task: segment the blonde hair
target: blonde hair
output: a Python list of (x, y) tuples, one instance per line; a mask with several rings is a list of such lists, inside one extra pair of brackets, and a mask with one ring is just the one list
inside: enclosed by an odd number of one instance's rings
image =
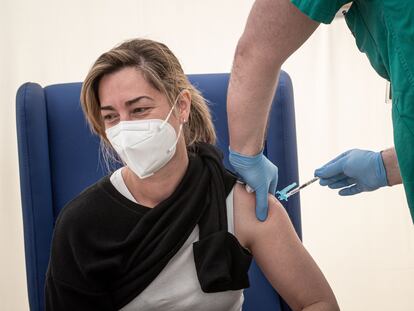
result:
[(185, 89), (189, 91), (191, 96), (191, 107), (188, 122), (184, 124), (183, 131), (187, 148), (191, 147), (194, 143), (203, 142), (213, 144), (216, 142), (216, 136), (209, 109), (205, 100), (197, 89), (192, 86), (184, 73), (178, 60), (166, 45), (158, 42), (146, 39), (132, 39), (121, 44), (100, 56), (95, 62), (86, 77), (83, 83), (81, 93), (81, 102), (83, 111), (90, 126), (93, 132), (100, 136), (105, 151), (110, 145), (105, 133), (105, 127), (101, 116), (99, 96), (98, 97), (99, 83), (104, 75), (110, 74), (127, 67), (134, 67), (142, 73), (145, 80), (155, 88), (166, 96), (171, 106), (177, 96)]

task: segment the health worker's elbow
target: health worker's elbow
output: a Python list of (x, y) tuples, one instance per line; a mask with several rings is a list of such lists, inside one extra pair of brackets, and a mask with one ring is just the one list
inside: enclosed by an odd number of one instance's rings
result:
[(280, 68), (285, 60), (282, 55), (278, 52), (279, 50), (276, 45), (267, 43), (257, 39), (253, 36), (247, 36), (243, 35), (239, 40), (236, 48), (235, 55), (235, 62), (245, 63), (246, 62), (253, 62), (257, 64), (262, 64), (270, 68)]

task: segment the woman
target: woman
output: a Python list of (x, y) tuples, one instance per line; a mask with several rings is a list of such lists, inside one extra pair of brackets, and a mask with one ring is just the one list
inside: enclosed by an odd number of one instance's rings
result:
[(223, 166), (220, 155), (214, 147), (215, 134), (207, 105), (197, 90), (189, 83), (177, 59), (165, 45), (149, 40), (136, 39), (124, 43), (99, 57), (88, 74), (82, 87), (81, 100), (87, 120), (108, 148), (113, 148), (125, 166), (99, 181), (83, 192), (63, 209), (56, 223), (46, 284), (46, 306), (51, 310), (240, 310), (243, 302), (242, 290), (249, 286), (247, 272), (253, 255), (271, 283), (294, 310), (339, 310), (335, 298), (326, 280), (299, 240), (284, 209), (273, 196), (269, 196), (270, 218), (261, 224), (255, 217), (255, 197), (247, 192)]

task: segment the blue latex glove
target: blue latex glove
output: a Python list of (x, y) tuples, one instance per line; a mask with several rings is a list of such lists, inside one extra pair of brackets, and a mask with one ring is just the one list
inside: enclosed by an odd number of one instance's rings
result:
[(320, 184), (323, 186), (327, 186), (332, 189), (336, 189), (343, 188), (339, 191), (339, 195), (345, 196), (357, 194), (361, 192), (372, 191), (387, 185), (387, 181), (386, 172), (380, 152), (375, 152), (357, 149), (353, 149), (343, 153), (323, 166), (315, 171), (315, 176), (320, 177)]
[(269, 160), (263, 155), (263, 151), (254, 156), (246, 156), (233, 151), (229, 147), (229, 161), (237, 173), (256, 193), (256, 216), (258, 220), (265, 221), (268, 214), (268, 193), (275, 194), (278, 180), (278, 168)]

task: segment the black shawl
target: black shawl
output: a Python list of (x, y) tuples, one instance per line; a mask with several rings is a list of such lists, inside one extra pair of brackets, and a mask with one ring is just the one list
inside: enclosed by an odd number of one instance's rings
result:
[[(112, 185), (107, 177), (85, 191), (80, 196), (65, 207), (58, 219), (53, 239), (51, 260), (49, 265), (46, 288), (47, 304), (49, 310), (63, 310), (75, 307), (78, 311), (91, 308), (110, 310), (121, 308), (141, 293), (157, 276), (182, 246), (198, 223), (200, 231), (199, 241), (193, 244), (194, 257), (197, 274), (203, 292), (213, 292), (242, 289), (249, 286), (247, 273), (252, 257), (227, 230), (226, 199), (237, 179), (223, 167), (221, 153), (214, 147), (208, 144), (197, 144), (189, 154), (189, 166), (181, 182), (171, 196), (153, 208), (147, 208), (136, 204), (123, 197)], [(127, 205), (135, 212), (123, 215), (119, 205)]]

